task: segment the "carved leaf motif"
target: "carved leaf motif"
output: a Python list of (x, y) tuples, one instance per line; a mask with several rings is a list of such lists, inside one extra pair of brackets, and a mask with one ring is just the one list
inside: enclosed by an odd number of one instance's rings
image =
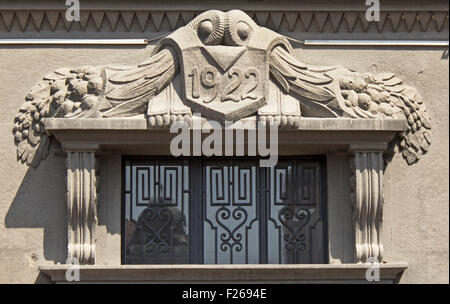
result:
[(389, 86), (394, 86), (402, 84), (402, 80), (396, 77), (394, 77), (388, 80), (384, 81), (383, 80), (384, 85)]
[(404, 86), (400, 85), (396, 85), (391, 87), (390, 86), (389, 90), (396, 93), (400, 93), (404, 91), (405, 90)]
[(414, 163), (418, 160), (418, 155), (410, 148), (406, 148), (408, 149), (403, 150), (402, 154), (405, 159), (409, 165), (413, 164)]
[(380, 82), (386, 81), (392, 79), (395, 75), (391, 73), (380, 73), (375, 75), (375, 79)]

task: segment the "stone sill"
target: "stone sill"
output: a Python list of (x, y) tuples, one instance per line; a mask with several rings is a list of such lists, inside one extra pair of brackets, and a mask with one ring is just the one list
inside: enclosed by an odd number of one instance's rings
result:
[[(406, 119), (361, 119), (339, 118), (301, 118), (299, 121), (299, 125), (297, 129), (290, 128), (285, 130), (324, 131), (404, 131), (407, 127)], [(100, 118), (95, 119), (81, 118), (72, 119), (62, 118), (49, 118), (45, 120), (45, 128), (48, 132), (63, 130), (112, 130), (166, 130), (169, 128), (159, 127), (151, 127), (147, 119), (143, 118), (114, 118), (110, 119)], [(254, 127), (257, 120), (253, 117), (240, 120), (235, 124), (239, 130), (239, 122), (249, 122), (248, 126)], [(205, 123), (208, 120), (202, 119)]]
[[(116, 266), (84, 265), (80, 266), (80, 283), (119, 283), (123, 282), (142, 283), (223, 283), (315, 283), (373, 283), (366, 280), (365, 275), (370, 264), (322, 264), (288, 265), (272, 265), (267, 265), (120, 265)], [(380, 281), (375, 283), (393, 283), (397, 282), (404, 270), (409, 266), (405, 263), (389, 263), (380, 265)], [(66, 271), (74, 266), (68, 265), (41, 265), (38, 269), (55, 283), (67, 283), (65, 277)]]

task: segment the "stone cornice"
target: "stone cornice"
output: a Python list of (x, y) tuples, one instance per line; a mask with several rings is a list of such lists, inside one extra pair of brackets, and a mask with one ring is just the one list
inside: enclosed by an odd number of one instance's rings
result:
[[(348, 7), (344, 5), (337, 7), (325, 8), (319, 5), (302, 9), (290, 6), (282, 7), (283, 11), (262, 7), (257, 10), (245, 10), (258, 24), (279, 32), (330, 33), (348, 33), (357, 32), (386, 33), (437, 32), (448, 31), (448, 9), (440, 6), (423, 6), (385, 7), (380, 14), (381, 22), (368, 22), (365, 18), (365, 12), (364, 7)], [(0, 33), (19, 32), (27, 33), (40, 32), (130, 32), (153, 33), (173, 31), (189, 22), (197, 15), (202, 12), (200, 8), (194, 11), (195, 6), (188, 9), (184, 6), (174, 6), (169, 9), (162, 6), (155, 9), (136, 7), (132, 9), (112, 6), (108, 10), (102, 7), (89, 9), (82, 8), (79, 22), (70, 22), (65, 19), (65, 9), (15, 9), (6, 7), (0, 10)]]
[[(96, 0), (81, 3), (83, 9), (91, 9), (127, 10), (131, 8), (137, 10), (147, 9), (152, 10), (179, 10), (196, 9), (200, 10), (209, 9), (215, 9), (228, 10), (238, 8), (245, 10), (250, 10), (256, 8), (266, 10), (279, 10), (280, 6), (289, 10), (312, 10), (316, 9), (339, 10), (363, 10), (365, 6), (364, 1), (354, 0), (342, 0), (338, 1), (320, 0), (263, 0), (259, 1), (237, 0), (224, 1), (216, 0), (131, 0), (127, 1), (119, 0)], [(383, 9), (417, 10), (422, 10), (426, 11), (434, 8), (448, 10), (449, 4), (447, 0), (382, 0)], [(65, 9), (65, 1), (55, 0), (44, 0), (40, 1), (30, 0), (14, 0), (0, 2), (0, 9), (21, 9), (25, 8), (34, 9), (40, 8), (49, 9)]]
[[(297, 130), (302, 131), (369, 131), (373, 132), (380, 131), (402, 131), (406, 130), (406, 121), (403, 119), (359, 119), (341, 118), (337, 119), (333, 118), (300, 118)], [(87, 118), (68, 119), (58, 118), (47, 118), (45, 121), (45, 127), (48, 132), (67, 130), (88, 130), (92, 131), (97, 130), (132, 130), (169, 129), (165, 128), (152, 127), (149, 123), (147, 119), (141, 118), (121, 118), (117, 119)], [(253, 125), (249, 122), (257, 123), (255, 117), (242, 119), (242, 121), (247, 121), (246, 128)], [(239, 129), (240, 124), (236, 124), (236, 129)], [(208, 122), (204, 118), (203, 122)], [(295, 130), (295, 128), (290, 129)]]
[[(406, 127), (406, 121), (402, 119), (387, 119), (383, 120), (367, 119), (344, 119), (302, 118), (297, 129), (280, 129), (278, 136), (279, 150), (281, 154), (287, 151), (306, 151), (310, 154), (320, 154), (332, 150), (351, 151), (358, 150), (362, 147), (366, 150), (386, 151), (389, 144), (399, 132), (404, 131)], [(96, 144), (100, 153), (111, 150), (121, 150), (123, 154), (138, 155), (145, 153), (155, 155), (168, 155), (170, 143), (175, 135), (168, 132), (167, 128), (157, 128), (151, 127), (146, 119), (123, 118), (119, 119), (71, 119), (51, 118), (45, 120), (45, 130), (50, 134), (64, 147), (73, 146), (85, 146), (91, 144)], [(241, 125), (236, 125), (237, 130)], [(203, 134), (204, 138), (209, 134)]]

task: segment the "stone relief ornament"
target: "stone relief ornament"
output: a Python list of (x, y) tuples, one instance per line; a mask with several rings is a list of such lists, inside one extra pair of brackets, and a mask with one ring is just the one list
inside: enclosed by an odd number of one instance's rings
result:
[(279, 124), (279, 128), (297, 128), (300, 117), (385, 119), (404, 118), (408, 123), (408, 129), (399, 136), (398, 147), (409, 164), (416, 162), (428, 149), (431, 142), (431, 120), (421, 97), (415, 89), (406, 85), (393, 74), (387, 73), (376, 74), (355, 72), (339, 66), (313, 66), (296, 59), (288, 38), (266, 28), (259, 26), (244, 12), (237, 10), (225, 12), (211, 10), (199, 15), (188, 24), (160, 40), (147, 60), (135, 66), (87, 66), (79, 68), (63, 68), (46, 75), (38, 85), (32, 88), (14, 120), (13, 132), (17, 149), (18, 159), (34, 167), (49, 153), (50, 138), (45, 132), (43, 122), (45, 118), (103, 118), (132, 117), (148, 119), (150, 126), (156, 128), (167, 128), (175, 121), (190, 121), (193, 112), (199, 112), (205, 117), (220, 121), (236, 121), (242, 118), (253, 116), (260, 121)]

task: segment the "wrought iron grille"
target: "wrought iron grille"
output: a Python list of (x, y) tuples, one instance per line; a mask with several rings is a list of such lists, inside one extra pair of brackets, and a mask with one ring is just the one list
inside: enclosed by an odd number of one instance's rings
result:
[(124, 160), (123, 189), (124, 198), (123, 242), (123, 264), (253, 264), (328, 263), (326, 231), (325, 165), (323, 160), (318, 158), (298, 159), (280, 159), (275, 168), (260, 168), (258, 159), (245, 160), (227, 159), (168, 159), (146, 160), (129, 158)]

